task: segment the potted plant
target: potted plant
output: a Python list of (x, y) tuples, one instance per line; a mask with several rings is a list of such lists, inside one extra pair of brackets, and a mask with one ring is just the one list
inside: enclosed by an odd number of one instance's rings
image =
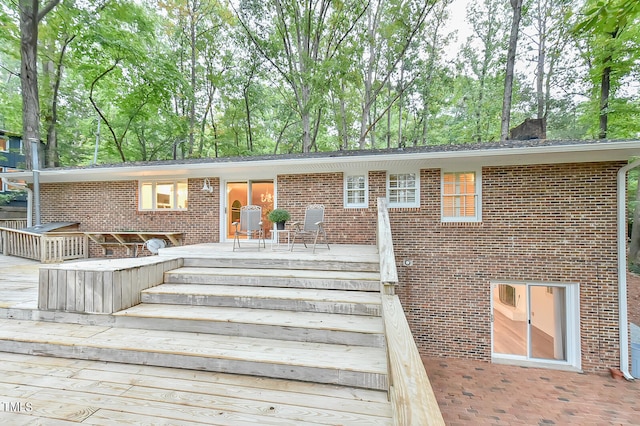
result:
[(289, 212), (283, 209), (274, 209), (266, 216), (271, 222), (276, 224), (278, 230), (282, 230), (285, 229), (285, 224), (290, 218)]

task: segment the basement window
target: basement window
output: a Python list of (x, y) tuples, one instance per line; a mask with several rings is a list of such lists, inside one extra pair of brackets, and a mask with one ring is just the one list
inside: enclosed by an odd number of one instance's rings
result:
[(187, 180), (178, 180), (176, 181), (141, 181), (139, 185), (139, 211), (145, 211), (187, 210), (188, 204), (188, 184)]

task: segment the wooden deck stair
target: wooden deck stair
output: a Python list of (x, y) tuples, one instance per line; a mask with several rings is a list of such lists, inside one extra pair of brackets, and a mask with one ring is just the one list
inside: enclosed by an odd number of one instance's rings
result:
[(85, 319), (83, 324), (4, 320), (0, 326), (0, 350), (22, 353), (185, 368), (307, 381), (383, 390), (388, 388), (386, 347), (381, 310), (380, 281), (376, 256), (369, 261), (323, 261), (284, 259), (242, 259), (236, 254), (228, 258), (185, 257), (183, 267), (165, 273), (164, 284), (142, 291), (141, 304), (113, 314), (108, 322)]

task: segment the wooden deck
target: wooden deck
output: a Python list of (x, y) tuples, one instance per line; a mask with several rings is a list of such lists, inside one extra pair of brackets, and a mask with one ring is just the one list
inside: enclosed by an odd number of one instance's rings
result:
[[(35, 416), (37, 424), (207, 424), (211, 425), (356, 424), (393, 424), (392, 409), (387, 392), (352, 387), (183, 369), (5, 353), (0, 353), (3, 374), (0, 378), (0, 422), (11, 425), (33, 424)], [(21, 258), (0, 256), (0, 320), (3, 334), (14, 333), (18, 340), (29, 340), (37, 331), (7, 318), (29, 318), (29, 311), (37, 311), (39, 263)], [(332, 246), (331, 250), (318, 250), (314, 255), (307, 251), (277, 252), (268, 249), (259, 251), (243, 250), (237, 254), (239, 265), (257, 259), (271, 259), (282, 262), (292, 259), (305, 258), (328, 263), (345, 256), (356, 257), (376, 248), (347, 246)], [(181, 256), (191, 254), (208, 257), (226, 257), (231, 251), (231, 244), (214, 244), (207, 247), (176, 247), (164, 252), (163, 256)], [(51, 336), (50, 340), (81, 339), (83, 330), (89, 332), (86, 326), (67, 324), (72, 330), (64, 336)], [(113, 341), (106, 335), (110, 332), (123, 333), (116, 340), (125, 340), (127, 330), (96, 326), (106, 332), (105, 342)], [(346, 352), (340, 357), (343, 362), (350, 362)], [(47, 328), (47, 323), (38, 323), (37, 327)], [(139, 339), (132, 339), (131, 344), (141, 343)], [(108, 264), (122, 260), (103, 261)], [(263, 350), (267, 356), (271, 348)]]
[(314, 424), (387, 425), (392, 424), (390, 405), (385, 392), (335, 386), (179, 369), (0, 353), (0, 361), (3, 373), (0, 380), (0, 423), (13, 425), (40, 424), (70, 425), (79, 423), (93, 425), (134, 424), (285, 425)]
[[(444, 424), (433, 395), (418, 400), (432, 400), (429, 404), (410, 405), (411, 395), (419, 395), (423, 383), (426, 393), (432, 393), (427, 377), (413, 377), (418, 368), (390, 354), (396, 377), (387, 393), (388, 360), (377, 349), (382, 331), (380, 321), (358, 317), (380, 311), (380, 306), (372, 300), (353, 300), (349, 291), (371, 279), (372, 291), (379, 291), (380, 278), (366, 277), (378, 256), (376, 246), (333, 245), (331, 249), (280, 251), (252, 247), (233, 253), (231, 243), (164, 248), (155, 259), (191, 259), (181, 272), (190, 282), (198, 283), (199, 261), (242, 271), (245, 286), (258, 279), (268, 295), (260, 294), (262, 308), (274, 308), (298, 298), (317, 312), (332, 312), (337, 320), (342, 312), (356, 315), (332, 325), (312, 314), (300, 313), (310, 343), (287, 343), (287, 332), (295, 341), (299, 321), (280, 319), (279, 313), (264, 311), (264, 318), (250, 318), (255, 332), (253, 337), (224, 336), (224, 330), (248, 320), (231, 308), (212, 308), (226, 314), (217, 325), (200, 313), (201, 306), (176, 306), (170, 322), (181, 322), (182, 332), (154, 327), (165, 320), (156, 308), (141, 304), (113, 315), (38, 310), (38, 280), (42, 275), (38, 262), (0, 256), (0, 339), (11, 354), (0, 353), (0, 365), (6, 366), (4, 379), (0, 377), (0, 402), (6, 404), (0, 412), (0, 422), (14, 424), (114, 424), (355, 424)], [(201, 300), (234, 298), (248, 304), (253, 297), (242, 284), (232, 289), (216, 283), (216, 292), (204, 285), (190, 296)], [(116, 269), (144, 259), (89, 259), (65, 263), (64, 270)], [(236, 345), (232, 340), (248, 340), (246, 358), (238, 359), (234, 368), (220, 368), (214, 357), (227, 346)], [(349, 258), (361, 272), (336, 272), (337, 276), (318, 276), (316, 268), (329, 270)], [(270, 342), (261, 350), (255, 351), (264, 330), (280, 331), (282, 349)], [(310, 380), (308, 368), (282, 358), (307, 358), (319, 363), (316, 380)], [(415, 346), (407, 326), (395, 322), (395, 316), (384, 327), (406, 337)], [(146, 298), (172, 298), (172, 284), (164, 284)], [(274, 364), (267, 377), (257, 377), (254, 361)], [(257, 263), (280, 267), (280, 275), (267, 271), (251, 272)], [(333, 289), (330, 296), (323, 289), (324, 279), (337, 282), (342, 290)], [(275, 282), (296, 281), (286, 297)], [(164, 360), (152, 368), (153, 361), (140, 362), (146, 352)], [(214, 266), (204, 281), (217, 282)], [(220, 332), (219, 341), (209, 333), (211, 325)], [(206, 327), (206, 342), (197, 336), (202, 327)], [(403, 346), (397, 354), (403, 359), (409, 351)], [(235, 276), (227, 272), (224, 280), (234, 282)], [(326, 332), (327, 338), (345, 340), (338, 343), (323, 340)], [(130, 355), (112, 356), (123, 348)], [(351, 330), (343, 332), (336, 329), (348, 325)], [(163, 348), (153, 347), (152, 342), (164, 344)], [(369, 376), (355, 376), (355, 369)], [(288, 265), (295, 265), (295, 271), (287, 271)], [(164, 303), (181, 303), (179, 299)], [(140, 326), (141, 321), (153, 327)], [(305, 287), (312, 282), (315, 289)], [(59, 322), (57, 327), (47, 321)]]

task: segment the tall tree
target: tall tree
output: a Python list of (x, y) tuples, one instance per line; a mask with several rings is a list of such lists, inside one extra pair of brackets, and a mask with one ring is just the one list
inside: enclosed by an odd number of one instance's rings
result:
[(366, 4), (360, 0), (341, 2), (333, 2), (329, 0), (311, 0), (303, 2), (296, 0), (272, 0), (264, 2), (257, 0), (247, 0), (241, 4), (241, 9), (236, 12), (243, 27), (258, 50), (269, 63), (282, 77), (293, 93), (296, 111), (300, 115), (302, 148), (302, 152), (309, 152), (314, 147), (323, 111), (324, 93), (328, 84), (326, 74), (344, 42), (356, 26), (366, 9)]
[[(637, 25), (633, 25), (640, 16), (640, 2), (632, 0), (607, 0), (595, 2), (590, 0), (587, 4), (587, 11), (583, 20), (577, 25), (576, 30), (577, 34), (586, 33), (593, 37), (596, 67), (594, 68), (599, 78), (599, 125), (598, 138), (603, 139), (608, 138), (611, 95), (613, 88), (631, 68), (630, 64), (634, 62), (638, 55), (634, 36)], [(612, 77), (617, 80), (612, 83)]]
[(522, 15), (522, 0), (509, 0), (513, 11), (512, 23), (507, 56), (504, 90), (501, 125), (501, 140), (507, 140), (509, 135), (509, 131), (511, 107), (513, 92), (513, 87), (514, 73), (517, 45), (521, 17)]
[(43, 19), (61, 0), (50, 0), (40, 9), (40, 0), (19, 0), (21, 47), (21, 87), (23, 104), (22, 108), (23, 116), (23, 137), (26, 162), (28, 169), (32, 166), (31, 140), (37, 140), (39, 147), (40, 135), (40, 113), (38, 79), (38, 26)]
[(365, 42), (365, 54), (366, 62), (363, 67), (364, 96), (362, 102), (362, 110), (360, 124), (359, 149), (365, 149), (367, 141), (367, 136), (370, 135), (372, 146), (374, 135), (371, 131), (375, 129), (376, 124), (385, 114), (390, 119), (390, 110), (392, 106), (402, 95), (407, 86), (401, 85), (396, 93), (388, 98), (380, 114), (372, 114), (372, 110), (386, 88), (388, 93), (393, 79), (398, 78), (402, 71), (399, 67), (410, 48), (415, 38), (422, 34), (425, 21), (436, 3), (431, 0), (418, 0), (399, 3), (386, 0), (379, 0), (367, 8), (367, 22)]
[(468, 74), (471, 78), (462, 78), (466, 93), (463, 98), (467, 112), (473, 122), (473, 133), (470, 139), (479, 142), (490, 140), (500, 136), (498, 127), (497, 131), (493, 130), (494, 124), (499, 118), (494, 116), (496, 108), (501, 108), (494, 101), (499, 98), (497, 85), (503, 82), (499, 69), (504, 65), (505, 37), (505, 32), (507, 24), (506, 6), (502, 0), (488, 0), (483, 3), (471, 3), (468, 8), (467, 18), (473, 30), (473, 34), (469, 37), (462, 49), (461, 56), (458, 60), (460, 69), (459, 73)]

